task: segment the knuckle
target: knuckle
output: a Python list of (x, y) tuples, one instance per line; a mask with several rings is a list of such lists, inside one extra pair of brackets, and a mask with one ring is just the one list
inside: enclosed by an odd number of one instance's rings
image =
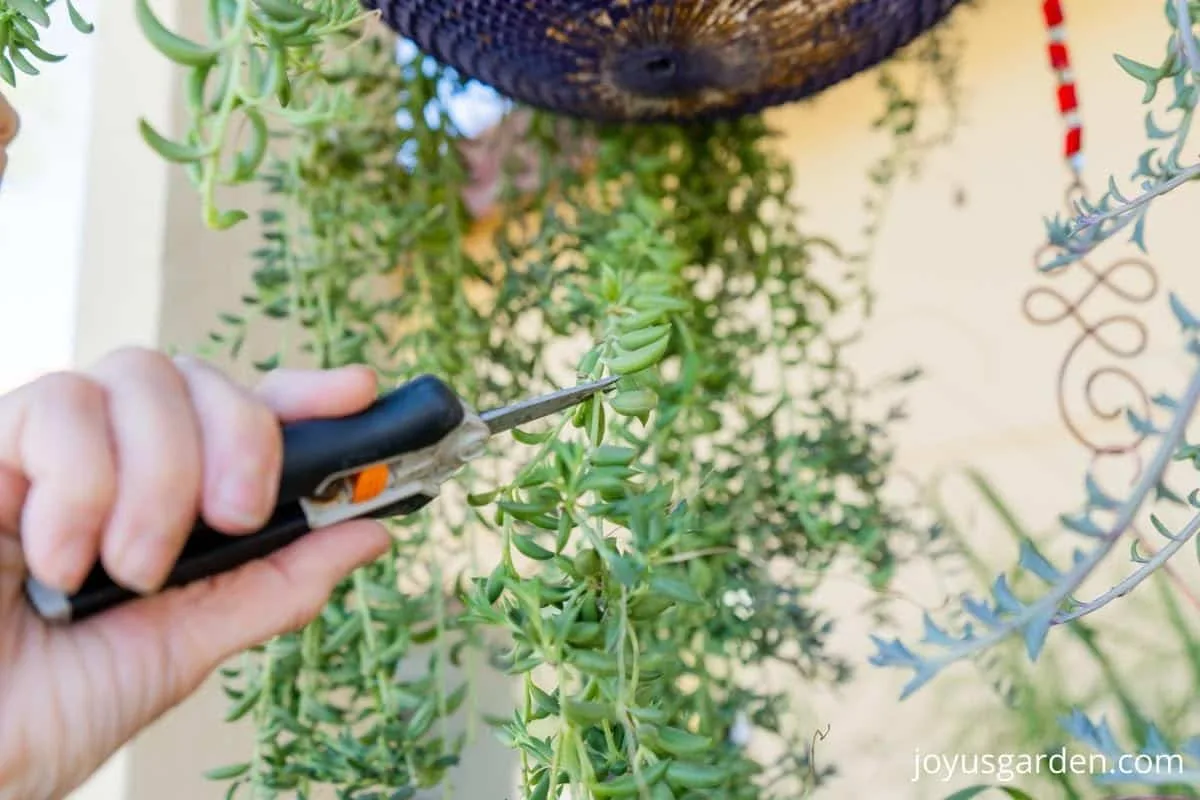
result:
[(283, 438), (282, 429), (276, 416), (264, 405), (255, 402), (253, 406), (254, 426), (262, 440), (262, 444), (267, 454), (273, 458), (282, 452)]
[(148, 348), (129, 346), (111, 352), (96, 367), (97, 372), (112, 379), (141, 380), (148, 380), (179, 389), (185, 387), (185, 380), (178, 364), (164, 353)]
[(125, 346), (111, 352), (105, 359), (110, 368), (143, 371), (158, 371), (166, 369), (174, 370), (173, 362), (164, 354), (153, 349), (136, 346)]
[(193, 459), (173, 457), (163, 454), (152, 463), (147, 462), (145, 470), (137, 477), (138, 486), (128, 488), (146, 497), (162, 498), (163, 509), (156, 509), (156, 504), (140, 502), (130, 504), (130, 511), (137, 509), (139, 513), (149, 513), (157, 516), (174, 517), (171, 511), (177, 509), (180, 516), (189, 513), (187, 506), (198, 492), (200, 471), (198, 463)]
[(219, 367), (210, 360), (197, 353), (181, 352), (171, 357), (171, 361), (177, 368), (187, 371), (198, 371), (208, 373), (223, 374)]
[(282, 431), (274, 414), (263, 404), (253, 401), (240, 402), (238, 410), (230, 422), (230, 435), (236, 437), (237, 451), (238, 455), (254, 463), (266, 466), (274, 464), (281, 456), (283, 444)]
[[(108, 395), (102, 386), (76, 373), (62, 372), (47, 375), (39, 379), (37, 409), (31, 421), (29, 462), (39, 481), (46, 481), (52, 486), (57, 502), (88, 519), (107, 514), (117, 490), (116, 466), (109, 449), (106, 428), (101, 428), (107, 415)], [(68, 449), (56, 443), (65, 429), (86, 437)]]
[(61, 502), (70, 509), (71, 513), (85, 520), (101, 520), (108, 516), (118, 491), (116, 475), (110, 470), (87, 470), (78, 475), (76, 480), (62, 483)]
[(164, 457), (144, 462), (142, 468), (135, 473), (127, 471), (110, 524), (110, 529), (131, 532), (137, 537), (172, 542), (179, 540), (191, 527), (199, 501), (199, 470), (187, 459), (174, 460)]
[(39, 395), (43, 395), (51, 405), (62, 405), (72, 409), (85, 409), (90, 410), (101, 409), (107, 404), (107, 392), (101, 385), (78, 373), (62, 371), (50, 373), (38, 379), (36, 385)]

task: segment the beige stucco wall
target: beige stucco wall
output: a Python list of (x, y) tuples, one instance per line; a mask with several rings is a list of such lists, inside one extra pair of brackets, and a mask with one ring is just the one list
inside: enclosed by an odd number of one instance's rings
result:
[[(1034, 326), (1023, 315), (1026, 292), (1052, 286), (1075, 302), (1088, 285), (1076, 269), (1057, 278), (1040, 277), (1033, 268), (1034, 251), (1043, 240), (1042, 215), (1059, 210), (1068, 178), (1060, 160), (1062, 127), (1045, 58), (1040, 3), (1005, 0), (962, 15), (962, 31), (969, 41), (964, 63), (964, 124), (953, 144), (932, 155), (919, 178), (899, 189), (880, 238), (871, 278), (879, 299), (875, 318), (856, 356), (866, 381), (918, 361), (928, 376), (908, 391), (909, 420), (896, 431), (900, 465), (918, 478), (930, 478), (969, 463), (985, 471), (1036, 532), (1052, 532), (1057, 514), (1077, 509), (1089, 453), (1067, 433), (1055, 400), (1059, 369), (1081, 329), (1069, 320), (1053, 326)], [(941, 798), (973, 778), (949, 784), (912, 783), (914, 748), (926, 752), (1020, 752), (1023, 744), (997, 701), (978, 687), (978, 673), (964, 664), (901, 706), (894, 701), (907, 676), (867, 670), (850, 691), (813, 701), (814, 723), (831, 727), (821, 750), (848, 775), (826, 797)], [(1161, 56), (1165, 40), (1161, 3), (1131, 3), (1120, 0), (1064, 2), (1085, 124), (1086, 180), (1101, 186), (1113, 172), (1123, 181), (1144, 148), (1140, 87), (1121, 73), (1111, 57), (1114, 50), (1148, 62)], [(1155, 205), (1149, 227), (1150, 257), (1160, 273), (1159, 295), (1145, 305), (1122, 303), (1101, 289), (1081, 310), (1091, 324), (1113, 313), (1130, 314), (1149, 323), (1148, 350), (1135, 362), (1123, 362), (1086, 345), (1066, 374), (1063, 395), (1077, 424), (1098, 441), (1121, 442), (1126, 429), (1085, 413), (1084, 381), (1093, 369), (1119, 365), (1132, 370), (1150, 393), (1182, 391), (1188, 365), (1179, 350), (1178, 329), (1167, 312), (1167, 289), (1200, 304), (1200, 282), (1189, 250), (1197, 197), (1185, 189)], [(870, 78), (845, 84), (812, 104), (776, 115), (798, 169), (801, 196), (813, 228), (852, 236), (859, 223), (858, 204), (867, 187), (861, 168), (880, 146), (866, 129), (880, 102)], [(1110, 648), (1122, 646), (1135, 696), (1162, 709), (1188, 685), (1171, 681), (1172, 652), (1156, 649), (1154, 629), (1132, 614), (1153, 592), (1148, 586), (1128, 604), (1093, 619)], [(1015, 544), (961, 479), (949, 479), (942, 494), (999, 571), (1016, 563)], [(1086, 662), (1060, 632), (1052, 655), (1063, 660), (1056, 677), (1080, 697), (1087, 686)], [(909, 575), (905, 587), (918, 602), (937, 608), (946, 591), (925, 575)], [(1098, 394), (1112, 406), (1132, 401), (1127, 385), (1109, 378), (1098, 383)], [(1093, 259), (1098, 270), (1137, 254), (1134, 248), (1115, 241)], [(850, 625), (839, 639), (849, 651), (867, 655), (866, 625)], [(919, 638), (919, 611), (902, 602), (908, 642)], [(1132, 271), (1114, 277), (1136, 292), (1146, 284)], [(1120, 578), (1130, 567), (1120, 551), (1107, 575)], [(1179, 558), (1184, 578), (1195, 587), (1194, 558)], [(1111, 330), (1124, 343), (1137, 339), (1128, 326)], [(1044, 314), (1061, 310), (1043, 295), (1037, 308)], [(1127, 462), (1105, 468), (1128, 480)], [(961, 188), (966, 204), (954, 204)]]
[[(1031, 326), (1022, 315), (1023, 295), (1041, 282), (1030, 263), (1042, 234), (1041, 215), (1056, 208), (1066, 180), (1059, 159), (1061, 127), (1044, 58), (1040, 6), (1035, 0), (992, 0), (981, 11), (963, 11), (962, 30), (970, 39), (963, 76), (965, 123), (952, 145), (933, 154), (920, 178), (899, 188), (882, 234), (871, 275), (879, 298), (877, 314), (855, 357), (867, 376), (884, 375), (918, 362), (928, 375), (908, 393), (909, 420), (897, 432), (901, 468), (923, 478), (968, 461), (989, 474), (1035, 528), (1046, 529), (1058, 513), (1073, 508), (1086, 453), (1066, 435), (1056, 408), (1054, 380), (1075, 330)], [(54, 279), (62, 291), (20, 319), (71, 346), (21, 351), (23, 371), (8, 374), (9, 384), (32, 370), (88, 360), (112, 347), (133, 342), (189, 346), (203, 336), (216, 312), (236, 303), (254, 233), (215, 234), (201, 228), (195, 196), (178, 171), (163, 166), (140, 147), (133, 122), (142, 113), (163, 124), (175, 108), (171, 75), (137, 36), (130, 3), (107, 3), (88, 61), (81, 59), (54, 108), (73, 109), (86, 120), (88, 137), (53, 133), (66, 112), (38, 117), (44, 136), (61, 135), (59, 148), (84, 148), (78, 168), (62, 179), (63, 192), (86, 179), (65, 229), (78, 232), (78, 244), (60, 255), (73, 266)], [(838, 694), (808, 697), (813, 728), (830, 727), (819, 753), (838, 764), (845, 777), (824, 794), (830, 798), (935, 798), (956, 784), (912, 783), (913, 750), (950, 752), (967, 744), (992, 752), (1020, 749), (994, 698), (972, 687), (973, 673), (963, 666), (911, 701), (895, 705), (902, 677), (865, 668), (860, 682)], [(1114, 49), (1151, 59), (1162, 50), (1161, 3), (1130, 3), (1126, 0), (1074, 0), (1066, 4), (1087, 132), (1088, 178), (1100, 184), (1112, 170), (1124, 176), (1142, 148), (1138, 87), (1120, 75), (1110, 56)], [(799, 174), (799, 193), (812, 228), (849, 240), (856, 234), (868, 160), (881, 151), (866, 129), (880, 102), (869, 76), (831, 90), (816, 102), (774, 114)], [(248, 733), (220, 722), (226, 704), (214, 684), (164, 718), (114, 760), (106, 774), (78, 794), (87, 800), (196, 800), (218, 796), (200, 771), (238, 758), (249, 745)], [(1200, 302), (1200, 282), (1184, 250), (1196, 197), (1183, 190), (1156, 207), (1151, 227), (1152, 256), (1165, 284)], [(1151, 391), (1177, 388), (1184, 378), (1162, 297), (1136, 312), (1152, 322), (1151, 347), (1136, 369)], [(471, 759), (457, 796), (471, 800), (501, 800), (502, 754), (488, 740), (486, 754)], [(34, 184), (34, 171), (20, 162), (40, 150), (36, 125), (12, 150), (7, 208)], [(971, 533), (1004, 567), (1013, 562), (1013, 547), (990, 518), (978, 514)], [(29, 277), (28, 252), (0, 240), (0, 266), (7, 286)], [(154, 2), (167, 23), (195, 26), (198, 3)], [(851, 618), (836, 643), (865, 658), (866, 622)], [(905, 588), (920, 602), (937, 605), (942, 595), (928, 576), (910, 575)], [(954, 507), (968, 512), (981, 506), (959, 483), (950, 483), (946, 494)], [(1106, 615), (1099, 623), (1104, 630), (1129, 631), (1128, 616)], [(848, 580), (829, 601), (851, 604), (861, 599)], [(1069, 401), (1079, 404), (1081, 377), (1067, 381)], [(37, 103), (30, 90), (13, 94), (17, 102)], [(1170, 685), (1160, 678), (1153, 690), (1170, 697)], [(1097, 263), (1129, 253), (1117, 246)], [(16, 358), (16, 344), (6, 347), (5, 362)], [(959, 188), (965, 190), (965, 206), (953, 203)], [(10, 342), (21, 329), (10, 318)]]

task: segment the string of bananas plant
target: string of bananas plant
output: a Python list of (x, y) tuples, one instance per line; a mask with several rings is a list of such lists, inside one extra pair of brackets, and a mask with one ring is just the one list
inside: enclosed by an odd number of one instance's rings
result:
[[(42, 32), (51, 26), (49, 10), (55, 0), (6, 0), (0, 6), (0, 79), (11, 86), (16, 86), (19, 74), (32, 77), (40, 74), (39, 64), (44, 66), (62, 61), (66, 55), (49, 52), (42, 45)], [(91, 33), (95, 27), (79, 11), (71, 0), (67, 0), (69, 20), (76, 30), (85, 34)]]
[[(254, 719), (258, 744), (245, 762), (214, 770), (230, 794), (310, 796), (324, 785), (347, 797), (414, 797), (420, 788), (448, 785), (466, 736), (450, 733), (449, 720), (472, 700), (472, 681), (453, 686), (449, 673), (479, 652), (520, 686), (513, 715), (492, 724), (519, 756), (522, 798), (676, 797), (795, 798), (826, 776), (808, 745), (820, 721), (797, 719), (780, 684), (844, 680), (850, 668), (825, 646), (833, 623), (809, 601), (830, 561), (848, 554), (880, 590), (897, 565), (896, 534), (908, 530), (903, 510), (885, 502), (890, 415), (875, 420), (829, 329), (855, 298), (817, 277), (820, 263), (840, 259), (835, 246), (798, 230), (788, 167), (770, 156), (761, 118), (688, 127), (595, 128), (535, 114), (527, 140), (540, 159), (538, 190), (506, 193), (494, 258), (470, 257), (463, 243), (472, 223), (460, 199), (466, 181), (449, 101), (465, 82), (421, 56), (405, 59), (352, 0), (214, 0), (207, 5), (207, 40), (190, 40), (163, 27), (145, 0), (134, 1), (146, 38), (184, 73), (190, 125), (171, 139), (143, 120), (146, 144), (185, 169), (201, 194), (206, 223), (219, 230), (250, 221), (247, 210), (221, 208), (220, 190), (260, 180), (274, 200), (258, 217), (264, 238), (244, 310), (225, 314), (212, 342), (237, 358), (249, 326), (279, 319), (320, 364), (367, 363), (394, 380), (435, 371), (484, 404), (578, 377), (622, 376), (619, 393), (546, 430), (514, 433), (527, 450), (514, 477), (499, 458), (468, 472), (465, 510), (449, 502), (397, 527), (393, 552), (340, 586), (317, 623), (247, 654), (241, 668), (227, 670), (231, 720)], [(1158, 445), (1135, 487), (1122, 498), (1085, 475), (1083, 506), (1062, 524), (1085, 543), (1062, 568), (1025, 542), (1018, 567), (1047, 584), (1040, 598), (1020, 600), (1000, 574), (989, 601), (965, 597), (961, 612), (972, 624), (952, 632), (928, 616), (921, 646), (879, 639), (875, 665), (910, 670), (909, 695), (949, 666), (1018, 634), (1035, 661), (1052, 629), (1094, 613), (1134, 590), (1196, 537), (1200, 516), (1176, 528), (1151, 515), (1165, 545), (1152, 555), (1133, 552), (1135, 571), (1118, 585), (1087, 602), (1075, 594), (1148, 504), (1200, 508), (1200, 498), (1168, 486), (1167, 467), (1200, 463), (1185, 431), (1200, 400), (1200, 376), (1155, 399), (1160, 419), (1129, 413), (1130, 425)], [(1125, 231), (1143, 249), (1152, 201), (1196, 179), (1200, 167), (1186, 162), (1200, 68), (1194, 0), (1164, 0), (1168, 44), (1157, 65), (1118, 55), (1116, 61), (1174, 121), (1146, 112), (1147, 147), (1132, 174), (1140, 190), (1131, 198), (1112, 180), (1102, 197), (1081, 201), (1077, 217), (1047, 219), (1051, 269), (1062, 268)], [(0, 76), (8, 84), (62, 58), (39, 45), (54, 0), (0, 0)], [(1128, 750), (1104, 722), (1075, 710), (1063, 719), (1066, 732), (1112, 758)], [(1196, 784), (1194, 769), (1100, 775), (1107, 783)], [(1191, 355), (1200, 355), (1200, 318), (1173, 294), (1170, 308)], [(1194, 743), (1167, 743), (1151, 723), (1137, 737), (1143, 754), (1200, 754)], [(893, 97), (884, 119), (899, 137), (911, 137), (910, 103)], [(570, 150), (586, 140), (599, 148), (584, 170)], [(762, 738), (773, 738), (783, 759), (760, 758)], [(69, 4), (69, 21), (84, 33), (92, 26)], [(412, 678), (401, 668), (419, 656), (427, 667)]]
[[(230, 797), (319, 796), (404, 799), (440, 785), (447, 791), (473, 728), (457, 731), (455, 717), (473, 714), (480, 670), (499, 670), (514, 682), (512, 715), (486, 721), (519, 758), (518, 794), (524, 800), (609, 798), (795, 800), (835, 772), (813, 757), (814, 735), (824, 724), (796, 713), (797, 688), (846, 681), (851, 666), (827, 645), (836, 621), (811, 599), (834, 560), (853, 559), (870, 588), (885, 591), (907, 539), (924, 540), (902, 505), (886, 498), (901, 377), (878, 386), (860, 386), (833, 331), (856, 325), (865, 285), (854, 274), (861, 261), (800, 227), (790, 167), (769, 147), (772, 133), (761, 117), (688, 126), (605, 127), (533, 113), (524, 142), (539, 162), (533, 190), (508, 178), (498, 204), (502, 219), (487, 257), (467, 252), (473, 221), (461, 198), (470, 180), (451, 106), (468, 82), (419, 54), (398, 56), (397, 43), (351, 0), (210, 0), (203, 37), (165, 28), (146, 0), (132, 0), (145, 37), (180, 73), (188, 108), (186, 126), (171, 134), (142, 119), (145, 144), (185, 171), (201, 196), (205, 223), (217, 230), (258, 223), (263, 234), (242, 308), (222, 314), (206, 352), (240, 359), (252, 329), (279, 326), (280, 348), (254, 366), (269, 371), (298, 347), (320, 366), (368, 363), (390, 382), (434, 372), (483, 407), (580, 379), (619, 375), (618, 391), (541, 430), (524, 430), (461, 475), (462, 504), (448, 496), (418, 516), (395, 523), (392, 551), (339, 586), (317, 622), (251, 651), (223, 671), (231, 722), (251, 721), (256, 745), (243, 761), (212, 770)], [(0, 30), (20, 30), (25, 53), (52, 0), (0, 0)], [(911, 138), (916, 122), (914, 103), (885, 75), (888, 109), (879, 123)], [(266, 187), (267, 207), (254, 212), (222, 204), (225, 189), (256, 182)], [(940, 86), (953, 82), (944, 47), (917, 49)], [(892, 169), (874, 177), (881, 192), (896, 175)]]

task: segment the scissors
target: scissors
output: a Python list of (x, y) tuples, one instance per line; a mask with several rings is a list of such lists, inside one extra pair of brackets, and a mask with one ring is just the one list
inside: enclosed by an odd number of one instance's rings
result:
[[(438, 496), (442, 484), (467, 463), (481, 455), (492, 436), (577, 405), (619, 381), (617, 375), (568, 388), (478, 414), (438, 377), (423, 374), (385, 395), (364, 411), (343, 418), (300, 421), (283, 426), (284, 453), (277, 504), (268, 522), (256, 532), (238, 536), (225, 535), (197, 520), (163, 588), (179, 586), (225, 572), (281, 549), (311, 531), (353, 519), (399, 517), (417, 512)], [(116, 583), (98, 563), (75, 594), (69, 595), (28, 577), (25, 593), (35, 612), (50, 623), (62, 624), (81, 620), (141, 596)]]

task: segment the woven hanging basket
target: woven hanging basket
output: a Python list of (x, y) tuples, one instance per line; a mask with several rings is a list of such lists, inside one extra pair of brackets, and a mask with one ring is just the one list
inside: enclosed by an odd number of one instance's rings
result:
[(738, 116), (809, 97), (882, 61), (938, 23), (962, 0), (363, 0), (392, 29), (441, 62), (515, 100), (539, 108), (601, 121), (656, 121)]

